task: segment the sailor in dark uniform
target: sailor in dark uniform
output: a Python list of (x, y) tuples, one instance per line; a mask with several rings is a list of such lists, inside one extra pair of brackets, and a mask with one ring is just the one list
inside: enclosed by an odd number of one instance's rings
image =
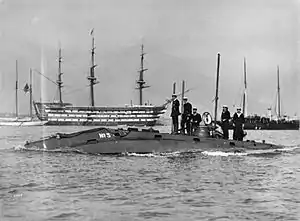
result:
[(202, 120), (201, 115), (197, 112), (197, 108), (193, 108), (193, 112), (191, 118), (192, 129), (192, 133), (193, 135), (198, 128), (199, 128), (200, 124), (200, 123)]
[(229, 128), (230, 112), (228, 111), (228, 107), (227, 105), (223, 105), (223, 108), (221, 116), (221, 125), (223, 133), (224, 139), (229, 139), (229, 131), (228, 133)]
[(173, 102), (172, 103), (172, 108), (171, 112), (172, 122), (173, 133), (178, 133), (178, 117), (180, 114), (179, 108), (180, 104), (178, 99), (177, 98), (176, 94), (173, 94), (172, 97)]
[(187, 134), (190, 135), (191, 135), (191, 123), (190, 125), (191, 120), (192, 110), (192, 106), (188, 101), (187, 97), (184, 97), (183, 101), (184, 103), (183, 108), (184, 106), (184, 108), (181, 121), (181, 129), (183, 134), (185, 134), (185, 129), (187, 130)]
[(234, 140), (242, 141), (244, 136), (244, 130), (243, 132), (245, 120), (243, 113), (241, 113), (241, 108), (239, 107), (237, 107), (237, 111), (233, 116), (233, 120), (232, 118), (234, 128), (233, 137)]

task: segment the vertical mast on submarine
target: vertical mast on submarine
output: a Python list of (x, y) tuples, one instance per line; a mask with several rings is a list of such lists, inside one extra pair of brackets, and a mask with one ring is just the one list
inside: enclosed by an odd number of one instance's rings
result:
[(281, 116), (281, 105), (280, 96), (280, 92), (279, 77), (279, 66), (277, 66), (277, 89), (278, 97), (277, 95), (278, 99), (278, 118), (282, 117)]
[(63, 103), (62, 98), (62, 86), (63, 88), (62, 84), (63, 84), (61, 76), (63, 75), (63, 74), (61, 70), (61, 64), (62, 60), (61, 51), (61, 46), (59, 49), (59, 55), (58, 59), (59, 63), (58, 72), (58, 78), (56, 82), (57, 82), (59, 97), (59, 103), (61, 104)]
[(91, 57), (91, 61), (90, 74), (87, 78), (90, 82), (90, 104), (93, 108), (95, 106), (94, 99), (94, 85), (97, 84), (96, 80), (97, 80), (95, 76), (95, 72), (94, 70), (97, 65), (96, 65), (94, 60), (95, 50), (95, 43), (94, 34), (93, 36), (94, 29), (92, 29), (90, 33), (90, 34), (92, 37), (92, 44)]
[(15, 105), (16, 111), (15, 109), (16, 118), (18, 118), (18, 62), (16, 59), (16, 83), (15, 87), (16, 85), (15, 89), (16, 91), (15, 98)]
[(246, 110), (247, 94), (247, 86), (246, 71), (246, 60), (244, 57), (244, 86), (243, 101), (243, 108), (242, 106), (243, 110), (243, 113), (246, 118), (247, 115)]
[[(173, 83), (173, 88), (172, 95), (175, 94), (176, 94), (176, 82)], [(174, 131), (173, 118), (172, 120), (171, 132), (173, 135)], [(173, 97), (172, 100), (173, 102)]]
[(29, 104), (30, 103), (29, 105), (30, 109), (30, 117), (32, 121), (33, 117), (33, 113), (32, 109), (33, 105), (33, 98), (32, 93), (33, 95), (32, 86), (32, 70), (30, 67), (30, 78), (29, 76), (30, 80), (29, 87), (30, 96), (29, 100), (30, 100)]
[[(185, 82), (183, 79), (182, 83), (182, 87), (181, 102), (181, 113), (185, 112), (184, 111), (184, 105), (183, 101), (185, 96)], [(182, 118), (182, 115), (181, 116)]]
[(217, 116), (218, 102), (219, 96), (218, 98), (219, 82), (219, 76), (220, 60), (220, 53), (218, 53), (217, 56), (217, 72), (216, 87), (215, 105), (214, 121), (214, 125), (216, 128), (217, 120)]
[(139, 104), (142, 105), (143, 103), (143, 96), (142, 92), (144, 88), (147, 88), (151, 86), (145, 86), (145, 82), (146, 83), (143, 78), (144, 72), (149, 69), (144, 69), (144, 63), (143, 65), (144, 59), (144, 55), (147, 53), (144, 53), (144, 46), (142, 43), (141, 48), (141, 64), (139, 72), (139, 80), (137, 81), (138, 87), (137, 89), (139, 90)]
[(173, 94), (176, 94), (176, 82), (174, 82), (173, 85)]

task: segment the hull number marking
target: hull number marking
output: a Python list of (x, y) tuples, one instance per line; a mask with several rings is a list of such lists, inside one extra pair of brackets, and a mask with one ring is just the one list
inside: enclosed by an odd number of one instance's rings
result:
[(103, 139), (107, 138), (111, 138), (112, 137), (110, 133), (99, 133), (99, 138), (101, 139), (105, 138)]

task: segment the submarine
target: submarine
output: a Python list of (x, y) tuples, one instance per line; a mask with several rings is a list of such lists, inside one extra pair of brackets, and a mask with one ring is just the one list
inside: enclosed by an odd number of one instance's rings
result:
[(239, 153), (246, 153), (250, 151), (276, 149), (280, 148), (279, 146), (263, 142), (257, 142), (252, 140), (242, 141), (229, 140), (223, 139), (222, 133), (218, 131), (211, 125), (205, 125), (199, 127), (193, 135), (162, 133), (152, 128), (144, 129), (133, 128), (123, 129), (114, 129), (103, 127), (95, 128), (72, 133), (57, 133), (47, 137), (42, 138), (36, 141), (26, 141), (25, 146), (26, 149), (43, 150), (63, 150), (64, 148), (78, 152), (92, 154), (117, 154), (136, 153), (140, 154), (155, 153), (185, 152), (194, 151), (198, 152), (211, 151), (217, 151)]
[[(244, 141), (239, 141), (223, 139), (223, 134), (218, 129), (217, 120), (218, 94), (218, 90), (220, 59), (220, 53), (217, 54), (217, 73), (216, 88), (215, 105), (214, 122), (212, 122), (212, 116), (207, 112), (203, 112), (202, 118), (205, 126), (200, 126), (192, 135), (188, 135), (173, 133), (162, 133), (152, 128), (144, 129), (133, 128), (123, 129), (113, 129), (106, 127), (102, 127), (71, 133), (58, 133), (41, 139), (36, 141), (26, 141), (25, 146), (26, 149), (55, 150), (69, 149), (90, 154), (110, 154), (139, 153), (143, 154), (152, 153), (184, 152), (195, 151), (199, 152), (210, 151), (216, 151), (240, 153), (246, 153), (250, 151), (277, 149), (282, 147), (268, 143), (252, 141), (248, 140)], [(182, 95), (184, 97), (184, 88)]]

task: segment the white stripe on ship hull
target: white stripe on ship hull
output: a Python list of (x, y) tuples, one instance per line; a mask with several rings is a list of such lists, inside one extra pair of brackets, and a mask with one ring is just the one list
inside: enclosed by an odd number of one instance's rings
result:
[(135, 119), (137, 118), (120, 119), (88, 119), (84, 118), (78, 119), (62, 118), (49, 118), (49, 121), (66, 121), (70, 122), (74, 121), (74, 122), (78, 121), (83, 122), (87, 121), (98, 122), (130, 122), (147, 121), (153, 121), (154, 119), (143, 118)]

